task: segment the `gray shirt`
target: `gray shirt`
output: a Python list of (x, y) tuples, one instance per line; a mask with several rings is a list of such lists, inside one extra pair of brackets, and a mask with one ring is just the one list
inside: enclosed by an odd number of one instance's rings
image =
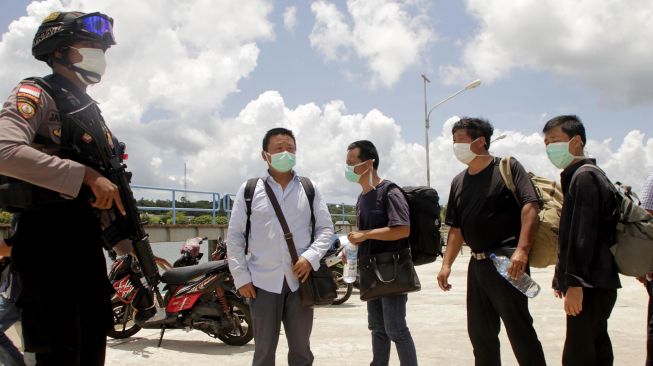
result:
[(60, 144), (61, 128), (61, 122), (55, 101), (48, 93), (35, 83), (31, 81), (23, 81), (12, 91), (0, 112), (0, 174), (22, 180), (47, 189), (58, 192), (65, 196), (72, 198), (78, 195), (85, 172), (85, 166), (79, 163), (52, 155), (53, 151), (45, 151), (38, 149), (34, 142), (37, 135), (50, 140), (56, 144)]

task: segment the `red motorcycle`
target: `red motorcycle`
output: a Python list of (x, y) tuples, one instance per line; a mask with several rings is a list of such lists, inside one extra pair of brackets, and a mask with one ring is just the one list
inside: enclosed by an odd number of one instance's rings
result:
[[(252, 319), (249, 306), (236, 290), (226, 260), (221, 260), (171, 269), (163, 273), (161, 281), (164, 285), (164, 306), (167, 315), (165, 319), (153, 322), (141, 322), (135, 319), (135, 310), (133, 304), (138, 304), (140, 294), (145, 293), (139, 264), (132, 255), (115, 258), (109, 277), (116, 291), (112, 302), (114, 314), (114, 329), (108, 333), (111, 338), (120, 339), (131, 337), (143, 328), (161, 330), (159, 347), (166, 329), (194, 329), (202, 331), (212, 337), (217, 338), (229, 345), (239, 346), (247, 344), (253, 337)], [(189, 255), (182, 249), (182, 257)], [(196, 240), (201, 238), (189, 239)]]

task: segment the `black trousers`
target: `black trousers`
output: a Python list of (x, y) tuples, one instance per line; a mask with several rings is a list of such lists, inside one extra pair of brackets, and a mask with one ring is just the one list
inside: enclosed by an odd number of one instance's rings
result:
[(617, 289), (609, 289), (583, 288), (583, 301), (581, 314), (574, 316), (567, 316), (567, 331), (563, 354), (562, 365), (567, 366), (594, 366), (613, 365), (614, 358), (611, 343), (608, 332), (608, 319), (615, 304), (617, 296)]
[(467, 283), (467, 305), (468, 333), (474, 350), (475, 366), (501, 366), (500, 351), (500, 342), (498, 336), (500, 329), (500, 320), (503, 320), (513, 351), (519, 364), (523, 366), (537, 366), (546, 364), (541, 344), (533, 327), (533, 320), (529, 312), (527, 297), (515, 288), (499, 274), (490, 259), (478, 260), (472, 258), (469, 263)]
[(37, 365), (95, 366), (104, 364), (106, 345), (106, 335), (112, 324), (112, 313), (110, 299), (112, 288), (107, 278), (106, 264), (100, 240), (98, 222), (91, 210), (70, 205), (61, 205), (45, 210), (22, 212), (17, 226), (12, 254), (12, 265), (22, 284), (22, 291), (16, 304), (23, 309), (22, 315), (23, 333), (26, 351), (36, 353)]

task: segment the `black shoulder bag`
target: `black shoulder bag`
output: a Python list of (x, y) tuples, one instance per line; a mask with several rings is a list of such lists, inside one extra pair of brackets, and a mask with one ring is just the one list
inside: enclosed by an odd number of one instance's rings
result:
[[(421, 285), (413, 264), (410, 247), (409, 246), (398, 251), (380, 253), (360, 256), (358, 265), (360, 273), (360, 296), (361, 300), (366, 301), (376, 299), (383, 296), (393, 296), (421, 290)], [(387, 197), (388, 190), (384, 193)]]
[[(329, 269), (321, 260), (319, 270), (311, 272), (305, 282), (300, 282), (300, 292), (303, 305), (308, 307), (324, 305), (330, 305), (337, 296), (336, 289), (336, 284)], [(273, 207), (282, 228), (284, 235), (292, 261), (293, 265), (298, 261), (298, 257), (292, 234), (274, 193), (268, 183), (264, 179), (264, 184), (267, 195)]]

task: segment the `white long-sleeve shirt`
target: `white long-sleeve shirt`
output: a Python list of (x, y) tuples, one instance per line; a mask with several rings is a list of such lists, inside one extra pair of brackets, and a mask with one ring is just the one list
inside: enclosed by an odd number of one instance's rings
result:
[[(235, 198), (227, 233), (227, 247), (230, 270), (234, 278), (237, 289), (250, 282), (255, 286), (269, 292), (281, 293), (285, 277), (291, 291), (296, 291), (299, 287), (299, 281), (292, 271), (292, 260), (278, 219), (266, 193), (263, 181), (259, 180), (254, 191), (252, 202), (251, 225), (249, 240), (249, 255), (245, 256), (245, 232), (247, 216), (244, 196), (245, 182), (240, 188)], [(334, 230), (329, 211), (315, 183), (314, 214), (316, 220), (314, 238), (311, 244), (311, 214), (308, 199), (298, 176), (295, 174), (285, 190), (268, 174), (264, 178), (273, 190), (293, 236), (297, 254), (307, 259), (316, 271), (319, 267), (320, 261), (331, 244)]]

